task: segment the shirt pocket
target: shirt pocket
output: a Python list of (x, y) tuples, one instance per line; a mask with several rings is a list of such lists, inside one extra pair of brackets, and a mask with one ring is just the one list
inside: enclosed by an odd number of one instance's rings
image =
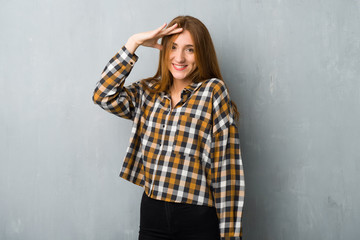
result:
[(205, 118), (205, 116), (197, 116), (194, 114), (185, 112), (180, 115), (178, 119), (177, 128), (174, 141), (173, 149), (173, 153), (176, 154), (193, 156), (199, 158), (203, 153), (206, 148), (207, 140), (209, 136), (211, 127), (211, 122), (210, 118)]

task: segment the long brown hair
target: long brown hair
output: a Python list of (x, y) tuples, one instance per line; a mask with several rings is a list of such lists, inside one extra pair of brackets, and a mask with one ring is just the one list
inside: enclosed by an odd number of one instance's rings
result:
[[(196, 69), (188, 76), (194, 82), (201, 82), (213, 78), (217, 78), (223, 81), (227, 88), (226, 84), (223, 80), (220, 70), (214, 46), (209, 32), (205, 25), (199, 20), (191, 16), (178, 16), (171, 21), (168, 25), (168, 27), (173, 26), (176, 22), (185, 32), (185, 30), (189, 31), (194, 43)], [(146, 83), (142, 85), (152, 93), (156, 93), (164, 91), (168, 91), (173, 82), (173, 78), (168, 68), (169, 51), (172, 47), (172, 43), (180, 33), (163, 37), (161, 41), (162, 49), (160, 52), (159, 63), (156, 74), (152, 77), (141, 80), (144, 81), (155, 81), (160, 85), (156, 88), (148, 88)], [(231, 103), (236, 121), (239, 119), (239, 113), (236, 105), (231, 99)]]

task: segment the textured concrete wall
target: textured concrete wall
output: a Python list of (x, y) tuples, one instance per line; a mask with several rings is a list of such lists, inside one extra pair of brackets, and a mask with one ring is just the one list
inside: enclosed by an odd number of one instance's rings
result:
[[(360, 233), (360, 194), (358, 187), (360, 180), (360, 126), (360, 2), (355, 0), (284, 1), (278, 0), (231, 0), (171, 1), (159, 0), (145, 1), (43, 0), (1, 1), (0, 14), (0, 78), (2, 102), (0, 108), (0, 239), (54, 240), (59, 239), (113, 239), (136, 240), (138, 235), (139, 205), (142, 189), (123, 180), (118, 177), (130, 134), (131, 122), (108, 114), (90, 101), (92, 92), (106, 63), (133, 33), (152, 29), (180, 14), (188, 14), (198, 17), (207, 25), (213, 37), (224, 78), (241, 113), (240, 128), (242, 152), (246, 177), (246, 198), (244, 218), (244, 240), (296, 240), (305, 239), (356, 240)], [(155, 71), (158, 53), (156, 49), (140, 48), (137, 52), (140, 58), (127, 83), (152, 75)]]

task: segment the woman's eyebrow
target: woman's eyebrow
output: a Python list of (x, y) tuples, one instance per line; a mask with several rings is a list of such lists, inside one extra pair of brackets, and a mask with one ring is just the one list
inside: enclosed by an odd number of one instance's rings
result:
[[(195, 47), (191, 44), (187, 44), (187, 45), (184, 46), (186, 47)], [(174, 42), (173, 43), (174, 46), (178, 46), (178, 44)]]

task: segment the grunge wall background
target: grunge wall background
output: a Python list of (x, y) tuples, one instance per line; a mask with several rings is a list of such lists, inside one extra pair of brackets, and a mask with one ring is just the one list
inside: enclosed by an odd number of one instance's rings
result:
[[(41, 0), (25, 1), (1, 1), (0, 14), (0, 83), (1, 89), (0, 124), (0, 239), (12, 240), (103, 239), (136, 240), (138, 235), (139, 206), (142, 189), (118, 177), (129, 139), (131, 122), (108, 114), (92, 103), (91, 96), (105, 64), (122, 46), (131, 34), (153, 29), (181, 14), (188, 14), (197, 17), (207, 25), (212, 35), (225, 80), (230, 89), (230, 94), (241, 112), (239, 126), (246, 179), (246, 200), (244, 212), (244, 240), (296, 240), (305, 239), (356, 240), (360, 233), (360, 194), (359, 190), (360, 174), (360, 80), (360, 2), (356, 0), (283, 1), (279, 0), (226, 0), (171, 1), (159, 0), (147, 1)], [(129, 83), (154, 74), (157, 65), (158, 53), (155, 49), (139, 48), (137, 54), (140, 58), (127, 82)]]

